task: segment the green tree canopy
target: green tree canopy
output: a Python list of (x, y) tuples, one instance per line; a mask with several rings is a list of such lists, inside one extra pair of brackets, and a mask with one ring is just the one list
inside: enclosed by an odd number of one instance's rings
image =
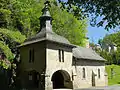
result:
[(104, 45), (108, 45), (112, 44), (118, 46), (116, 47), (120, 47), (120, 32), (118, 32), (108, 35), (106, 35), (103, 39), (99, 40), (102, 46)]
[[(118, 32), (108, 35), (107, 34), (104, 38), (99, 40), (99, 43), (103, 50), (101, 51), (100, 52), (101, 56), (103, 56), (107, 61), (108, 59), (107, 63), (110, 64), (120, 64), (120, 32)], [(111, 51), (107, 50), (109, 49), (107, 48), (112, 46), (113, 48), (116, 47), (117, 47), (117, 48), (116, 52), (114, 49), (111, 49)]]
[[(66, 2), (61, 2), (64, 1), (64, 0), (57, 0), (61, 3), (61, 7), (64, 8), (66, 8), (68, 11), (73, 13), (74, 15), (75, 16), (79, 18), (80, 20), (82, 15), (83, 19), (85, 17), (83, 16), (90, 17), (91, 17), (91, 21), (90, 24), (94, 26), (97, 25), (98, 27), (103, 26), (105, 26), (105, 29), (109, 29), (114, 28), (120, 25), (120, 1), (118, 0), (65, 0)], [(101, 16), (102, 18), (102, 19), (98, 21), (97, 18)]]
[(87, 30), (87, 26), (86, 21), (87, 21), (86, 19), (82, 20), (77, 20), (73, 15), (68, 13), (68, 12), (64, 10), (65, 11), (60, 10), (60, 8), (56, 7), (58, 6), (52, 5), (51, 9), (51, 13), (54, 20), (53, 21), (53, 30), (58, 34), (65, 37), (72, 43), (76, 45), (83, 46), (85, 45), (85, 38)]
[[(11, 63), (15, 57), (14, 56), (16, 53), (16, 51), (17, 47), (16, 49), (17, 45), (18, 45), (23, 42), (23, 41), (27, 38), (18, 31), (12, 31), (8, 29), (6, 29), (0, 28), (0, 49), (1, 49), (3, 54), (5, 55), (5, 59), (10, 61)], [(8, 64), (4, 64), (6, 63), (2, 61), (2, 65), (6, 68), (6, 65)], [(1, 64), (1, 60), (0, 62)]]
[[(27, 37), (31, 37), (30, 36), (35, 34), (40, 31), (39, 17), (41, 16), (42, 12), (41, 12), (44, 6), (44, 0), (10, 0), (11, 9), (10, 7), (9, 11), (11, 12), (10, 16), (11, 15), (10, 19), (11, 21), (9, 25), (7, 25), (8, 29), (12, 30), (17, 29), (23, 34)], [(87, 26), (86, 19), (82, 20), (78, 20), (71, 14), (70, 14), (65, 10), (62, 11), (57, 5), (57, 2), (55, 0), (51, 0), (51, 6), (50, 11), (53, 18), (53, 29), (56, 33), (61, 35), (65, 37), (72, 43), (78, 45), (84, 45), (85, 43), (84, 39), (85, 39), (86, 32)], [(7, 4), (7, 1), (6, 2)]]

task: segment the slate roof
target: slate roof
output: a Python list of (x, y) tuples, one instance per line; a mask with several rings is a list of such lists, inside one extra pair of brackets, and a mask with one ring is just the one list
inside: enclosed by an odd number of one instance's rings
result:
[(94, 51), (92, 49), (88, 48), (81, 47), (77, 46), (76, 48), (73, 48), (73, 55), (75, 58), (87, 60), (92, 60), (105, 61), (105, 59), (104, 59)]
[(22, 45), (32, 44), (33, 43), (45, 40), (51, 41), (59, 43), (68, 45), (72, 45), (73, 44), (69, 44), (71, 43), (65, 38), (61, 36), (56, 34), (57, 33), (46, 31), (47, 30), (43, 30), (41, 31), (36, 35), (30, 38), (25, 40), (25, 41)]

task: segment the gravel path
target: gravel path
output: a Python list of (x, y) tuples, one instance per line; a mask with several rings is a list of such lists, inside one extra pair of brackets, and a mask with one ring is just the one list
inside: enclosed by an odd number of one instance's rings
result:
[(114, 85), (115, 86), (111, 86), (101, 87), (96, 87), (83, 89), (74, 89), (77, 90), (120, 90), (120, 86)]

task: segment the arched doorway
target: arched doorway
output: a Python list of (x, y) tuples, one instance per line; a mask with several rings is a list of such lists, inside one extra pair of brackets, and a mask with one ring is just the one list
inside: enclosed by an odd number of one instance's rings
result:
[(70, 76), (68, 72), (63, 70), (59, 70), (55, 72), (52, 77), (53, 87), (53, 89), (58, 89), (62, 88), (73, 89), (73, 84), (70, 78)]

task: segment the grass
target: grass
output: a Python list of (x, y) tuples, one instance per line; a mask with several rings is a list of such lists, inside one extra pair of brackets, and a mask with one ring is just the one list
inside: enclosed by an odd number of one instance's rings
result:
[[(107, 65), (106, 68), (106, 70), (108, 74), (108, 85), (116, 85), (114, 84), (120, 85), (120, 66), (118, 65)], [(113, 76), (112, 78), (111, 72), (111, 68), (113, 68)]]

